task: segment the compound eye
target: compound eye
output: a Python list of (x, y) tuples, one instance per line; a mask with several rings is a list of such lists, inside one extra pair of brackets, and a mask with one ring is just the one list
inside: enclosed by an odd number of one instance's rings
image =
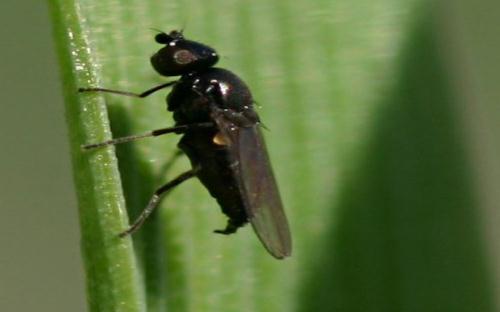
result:
[(197, 57), (192, 53), (188, 50), (179, 50), (175, 52), (173, 56), (175, 62), (180, 65), (183, 65), (191, 63), (197, 60)]

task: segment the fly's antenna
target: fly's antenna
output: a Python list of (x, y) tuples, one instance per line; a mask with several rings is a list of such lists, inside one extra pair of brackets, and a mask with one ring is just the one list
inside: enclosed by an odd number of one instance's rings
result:
[(167, 34), (165, 32), (156, 28), (148, 28), (151, 30), (155, 32), (157, 32), (157, 34)]

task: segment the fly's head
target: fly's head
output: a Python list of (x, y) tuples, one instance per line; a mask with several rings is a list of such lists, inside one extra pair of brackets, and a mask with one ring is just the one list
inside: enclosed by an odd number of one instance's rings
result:
[(194, 41), (186, 40), (181, 32), (174, 30), (169, 33), (160, 33), (155, 36), (155, 42), (165, 45), (151, 57), (151, 63), (154, 69), (160, 74), (166, 76), (176, 76), (186, 74), (191, 72), (200, 71), (211, 67), (216, 64), (219, 58), (215, 50), (203, 44)]

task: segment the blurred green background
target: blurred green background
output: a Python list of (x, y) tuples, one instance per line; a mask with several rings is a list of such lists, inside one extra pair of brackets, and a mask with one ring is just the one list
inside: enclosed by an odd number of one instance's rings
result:
[[(273, 129), (269, 135), (277, 158), (297, 157), (275, 167), (289, 202), (302, 187), (292, 184), (294, 177), (305, 181), (303, 202), (315, 203), (314, 208), (292, 202), (290, 215), (299, 247), (291, 270), (300, 274), (287, 300), (294, 297), (297, 301), (286, 305), (301, 311), (497, 311), (500, 279), (499, 219), (500, 185), (500, 119), (498, 77), (500, 62), (498, 4), (494, 1), (393, 2), (387, 1), (379, 8), (360, 2), (315, 2), (312, 6), (276, 1), (279, 32), (284, 37), (296, 35), (307, 43), (311, 38), (301, 29), (316, 30), (319, 50), (301, 49), (300, 42), (281, 46), (291, 50), (284, 61), (288, 68), (272, 67), (276, 51), (264, 61), (264, 80), (256, 79), (262, 74), (243, 64), (239, 69), (262, 98), (277, 96), (296, 100), (291, 119), (314, 132), (296, 132), (298, 142), (310, 139), (305, 146), (291, 146), (291, 140), (281, 142), (273, 133), (282, 134), (284, 128), (293, 132), (295, 124), (281, 124), (275, 110), (263, 108)], [(2, 94), (0, 120), (0, 311), (85, 311), (83, 275), (80, 261), (77, 210), (73, 189), (61, 91), (48, 11), (44, 2), (3, 0), (0, 5), (1, 29), (0, 86)], [(253, 57), (229, 44), (224, 50), (230, 55), (225, 64)], [(301, 25), (279, 10), (296, 4), (296, 9), (282, 11), (300, 17)], [(253, 4), (243, 1), (230, 3), (244, 10)], [(196, 33), (196, 22), (187, 19), (187, 29)], [(293, 173), (293, 167), (311, 169), (310, 173)], [(307, 209), (322, 213), (301, 219)], [(267, 37), (272, 45), (281, 43), (279, 38)], [(289, 109), (285, 103), (275, 103), (281, 111)], [(314, 186), (320, 183), (322, 187), (317, 197)], [(264, 33), (272, 24), (258, 26)], [(203, 16), (198, 9), (193, 8), (194, 16)], [(272, 84), (272, 90), (267, 89), (262, 80)], [(333, 130), (328, 135), (320, 134), (323, 129)], [(335, 29), (334, 33), (320, 33), (325, 29)], [(333, 110), (314, 108), (332, 105)], [(133, 88), (141, 88), (142, 84), (134, 81)], [(147, 32), (147, 24), (136, 32)], [(330, 51), (329, 40), (337, 44)], [(310, 180), (315, 172), (320, 180)]]
[(70, 167), (70, 163), (59, 70), (54, 47), (48, 8), (44, 1), (0, 1), (0, 93), (2, 97), (0, 101), (0, 185), (0, 311), (85, 311), (85, 296), (80, 252), (77, 210)]

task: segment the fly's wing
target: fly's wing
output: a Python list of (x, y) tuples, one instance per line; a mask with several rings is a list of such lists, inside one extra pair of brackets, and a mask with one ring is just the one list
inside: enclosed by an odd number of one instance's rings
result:
[(263, 137), (259, 126), (255, 125), (250, 128), (239, 128), (239, 139), (237, 142), (237, 147), (239, 151), (239, 156), (241, 176), (247, 200), (247, 212), (251, 223), (257, 235), (268, 251), (277, 258), (283, 258), (291, 255), (291, 237), (289, 229), (288, 222), (284, 213), (282, 202), (271, 166)]
[(224, 136), (229, 139), (228, 148), (235, 164), (234, 172), (241, 188), (244, 199), (246, 212), (255, 232), (268, 252), (276, 258), (281, 259), (291, 255), (291, 235), (274, 175), (270, 163), (264, 140), (259, 125), (240, 127), (235, 126), (222, 116), (217, 116), (215, 120)]

